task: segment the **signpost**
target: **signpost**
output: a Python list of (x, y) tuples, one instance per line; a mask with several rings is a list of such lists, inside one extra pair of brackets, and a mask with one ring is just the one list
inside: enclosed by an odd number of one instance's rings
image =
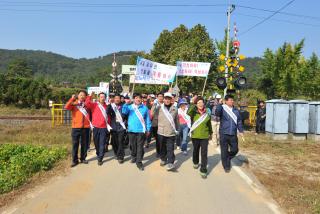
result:
[(122, 74), (130, 75), (134, 75), (136, 71), (136, 65), (122, 65)]

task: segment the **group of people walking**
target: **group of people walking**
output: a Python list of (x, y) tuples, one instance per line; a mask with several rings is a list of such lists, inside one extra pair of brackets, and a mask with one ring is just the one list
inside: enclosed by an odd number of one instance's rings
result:
[[(123, 96), (119, 94), (110, 94), (108, 100), (105, 93), (99, 93), (96, 101), (90, 94), (88, 97), (86, 90), (80, 90), (77, 97), (73, 95), (64, 107), (72, 112), (72, 168), (80, 163), (88, 164), (86, 158), (88, 150), (90, 146), (90, 136), (92, 132), (98, 163), (101, 167), (110, 140), (116, 158), (121, 165), (124, 161), (126, 146), (130, 147), (131, 163), (135, 163), (139, 170), (144, 170), (143, 160), (145, 147), (149, 147), (152, 137), (155, 141), (156, 153), (156, 157), (160, 159), (160, 166), (166, 167), (167, 172), (175, 170), (175, 147), (181, 150), (182, 154), (188, 155), (188, 143), (191, 138), (193, 147), (192, 152), (193, 167), (200, 170), (200, 174), (202, 178), (207, 178), (208, 150), (208, 144), (211, 139), (215, 138), (217, 144), (220, 144), (222, 165), (227, 173), (231, 168), (231, 159), (238, 153), (238, 141), (237, 134), (243, 134), (242, 121), (238, 110), (233, 105), (233, 97), (230, 95), (225, 96), (223, 104), (222, 99), (218, 99), (214, 106), (209, 107), (202, 96), (184, 97), (177, 97), (170, 92), (146, 95), (148, 94), (134, 94), (132, 99), (128, 96)], [(80, 146), (80, 160), (79, 162), (78, 152)]]

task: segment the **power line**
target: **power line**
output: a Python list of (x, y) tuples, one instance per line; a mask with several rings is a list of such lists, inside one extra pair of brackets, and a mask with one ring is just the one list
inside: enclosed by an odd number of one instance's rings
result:
[(64, 2), (37, 2), (33, 1), (31, 2), (27, 2), (13, 1), (15, 2), (9, 1), (0, 1), (0, 4), (5, 4), (15, 6), (47, 6), (68, 7), (86, 7), (90, 6), (95, 7), (224, 7), (227, 5), (225, 4), (120, 4), (100, 3), (92, 3)]
[[(44, 6), (53, 7), (97, 7), (102, 8), (100, 7), (121, 8), (137, 8), (166, 7), (224, 7), (228, 4), (155, 4), (157, 3), (149, 4), (135, 4), (121, 3), (123, 4), (117, 3), (97, 3), (75, 2), (52, 2), (30, 1), (26, 2), (22, 1), (0, 1), (1, 6), (5, 6), (32, 7), (30, 6), (39, 7), (46, 7)], [(267, 9), (243, 5), (235, 5), (240, 8), (255, 10), (274, 13), (276, 12), (283, 15), (299, 17), (300, 18), (305, 18), (317, 20), (320, 20), (320, 17), (311, 16), (302, 14), (289, 13)]]
[(238, 34), (240, 35), (238, 36), (243, 35), (247, 33), (258, 26), (262, 24), (273, 17), (274, 16), (282, 10), (284, 9), (293, 3), (296, 0), (292, 0), (290, 1), (283, 6), (272, 14), (261, 21), (257, 23), (243, 32), (244, 33)]
[(216, 14), (225, 14), (225, 12), (214, 11), (208, 12), (210, 11), (205, 12), (185, 11), (107, 11), (87, 10), (60, 10), (40, 9), (20, 9), (4, 8), (0, 8), (0, 11), (22, 12), (31, 12), (58, 13), (81, 13), (100, 14), (152, 14), (201, 14), (205, 15)]
[[(277, 19), (273, 18), (269, 20), (271, 20), (274, 21), (287, 23), (294, 24), (305, 25), (315, 27), (320, 27), (320, 25), (313, 24), (302, 22), (298, 22), (285, 19)], [(259, 16), (246, 14), (242, 13), (236, 12), (236, 15), (250, 17), (254, 18), (265, 19), (266, 17)]]
[[(202, 15), (211, 14), (225, 14), (225, 12), (209, 11), (176, 11), (178, 12), (170, 11), (113, 11), (91, 10), (58, 10), (50, 9), (50, 7), (54, 7), (59, 8), (59, 7), (68, 8), (129, 8), (141, 8), (146, 7), (150, 8), (165, 7), (220, 7), (228, 5), (226, 4), (155, 4), (157, 3), (149, 4), (119, 4), (105, 3), (65, 2), (49, 2), (31, 1), (27, 2), (17, 1), (0, 1), (0, 5), (8, 7), (10, 8), (0, 8), (0, 11), (23, 12), (35, 12), (42, 13), (40, 12), (57, 13), (79, 13), (102, 14), (204, 14)], [(299, 14), (289, 13), (267, 9), (257, 8), (250, 6), (241, 5), (237, 5), (237, 7), (259, 11), (276, 13), (285, 15), (311, 19), (316, 20), (320, 20), (320, 17), (310, 16)], [(318, 27), (319, 25), (301, 22), (297, 22), (289, 20), (277, 19), (273, 19), (271, 20), (282, 22)], [(267, 17), (258, 16), (245, 14), (236, 12), (238, 15), (257, 18), (266, 19)], [(22, 7), (41, 7), (37, 9), (25, 8)], [(11, 8), (13, 7), (19, 7), (17, 8)]]
[[(312, 16), (301, 14), (297, 14), (293, 13), (283, 12), (279, 11), (278, 14), (286, 15), (289, 16), (293, 16), (301, 18), (305, 18), (317, 20), (320, 20), (320, 17)], [(276, 12), (275, 10), (271, 10), (267, 9), (259, 8), (249, 6), (239, 5), (235, 5), (238, 7), (248, 9), (259, 11), (270, 12)]]

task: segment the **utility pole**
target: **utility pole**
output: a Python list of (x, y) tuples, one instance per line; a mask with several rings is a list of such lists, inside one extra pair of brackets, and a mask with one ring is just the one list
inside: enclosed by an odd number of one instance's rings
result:
[[(227, 36), (226, 53), (226, 57), (228, 60), (229, 56), (229, 52), (230, 46), (229, 48), (230, 40), (230, 22), (231, 14), (235, 9), (235, 5), (230, 5), (228, 6), (227, 15)], [(228, 67), (226, 67), (225, 72), (225, 76), (227, 84), (227, 86), (224, 90), (224, 96), (226, 96), (228, 87)]]

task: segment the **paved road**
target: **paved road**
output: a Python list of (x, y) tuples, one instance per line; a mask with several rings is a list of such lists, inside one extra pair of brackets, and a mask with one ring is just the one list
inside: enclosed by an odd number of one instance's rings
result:
[(37, 188), (28, 198), (5, 210), (4, 213), (60, 213), (97, 213), (120, 214), (137, 213), (142, 214), (147, 213), (158, 214), (193, 214), (198, 213), (209, 214), (232, 213), (257, 214), (274, 213), (263, 194), (257, 194), (233, 167), (232, 173), (226, 174), (223, 170), (220, 161), (220, 157), (215, 148), (210, 145), (208, 162), (209, 166), (209, 174), (207, 179), (201, 179), (199, 172), (192, 167), (191, 155), (185, 156), (176, 150), (177, 172), (168, 172), (163, 168), (159, 166), (160, 161), (155, 158), (154, 149), (147, 151), (145, 155), (145, 171), (141, 172), (135, 166), (128, 161), (121, 165), (112, 157), (112, 152), (108, 152), (103, 166), (98, 166), (94, 157), (87, 165), (80, 165), (72, 169), (69, 175), (53, 179), (49, 183)]

